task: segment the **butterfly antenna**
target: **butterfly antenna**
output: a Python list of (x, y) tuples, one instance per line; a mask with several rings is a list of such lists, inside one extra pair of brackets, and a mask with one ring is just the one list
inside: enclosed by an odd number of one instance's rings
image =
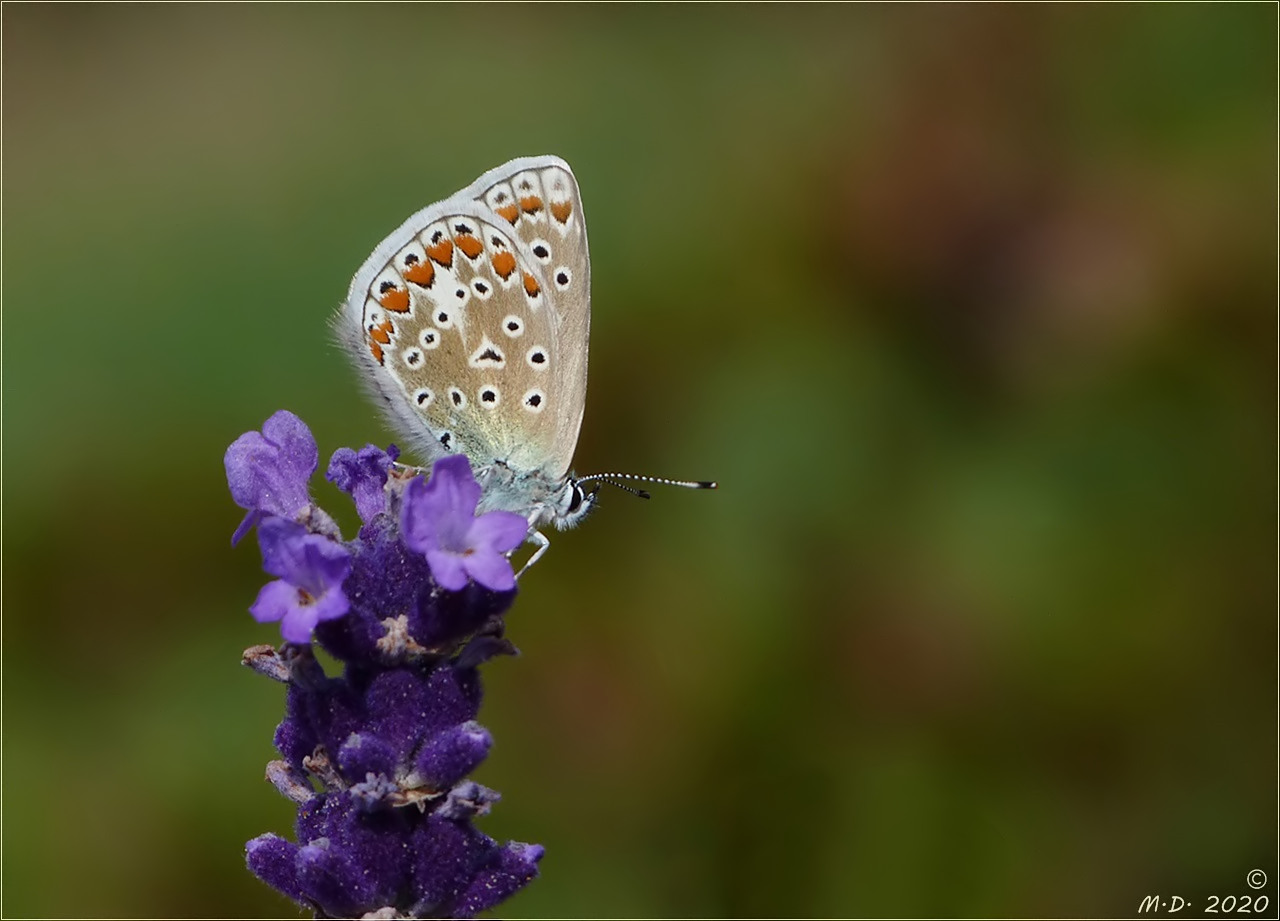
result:
[(651, 498), (650, 492), (612, 480), (602, 478), (601, 482), (605, 484), (610, 485), (643, 499), (647, 499)]
[(695, 489), (716, 489), (718, 484), (713, 481), (687, 481), (643, 475), (610, 472), (588, 475), (576, 480), (579, 485), (596, 479), (646, 499), (650, 498), (650, 494), (645, 490), (629, 486), (617, 481), (624, 480)]

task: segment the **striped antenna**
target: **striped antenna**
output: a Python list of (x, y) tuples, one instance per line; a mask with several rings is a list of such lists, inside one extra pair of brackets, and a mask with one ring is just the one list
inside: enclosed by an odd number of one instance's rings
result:
[(647, 483), (694, 489), (716, 489), (718, 485), (715, 481), (688, 481), (634, 474), (610, 472), (587, 475), (577, 479), (576, 483), (580, 485), (587, 482), (598, 480), (609, 484), (646, 499), (650, 498), (650, 494), (644, 490), (626, 485), (618, 480), (638, 481)]

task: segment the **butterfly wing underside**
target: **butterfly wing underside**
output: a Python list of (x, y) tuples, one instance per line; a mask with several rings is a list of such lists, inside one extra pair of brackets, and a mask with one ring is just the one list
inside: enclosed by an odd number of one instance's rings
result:
[(417, 213), (379, 246), (354, 278), (339, 324), (342, 339), (366, 373), (395, 427), (428, 462), (447, 453), (465, 453), (477, 467), (500, 460), (518, 472), (538, 472), (555, 481), (567, 475), (584, 412), (589, 330), (589, 259), (580, 196), (570, 167), (556, 157), (517, 158), (487, 173), (466, 189)]

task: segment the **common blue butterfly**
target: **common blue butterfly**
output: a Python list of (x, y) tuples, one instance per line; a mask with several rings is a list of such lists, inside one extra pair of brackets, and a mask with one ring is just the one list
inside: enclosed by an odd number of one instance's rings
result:
[(554, 156), (518, 158), (487, 172), (461, 191), (414, 214), (378, 245), (356, 274), (334, 325), (395, 429), (427, 463), (449, 453), (466, 454), (484, 491), (480, 510), (503, 509), (526, 515), (536, 549), (525, 568), (538, 559), (550, 543), (538, 528), (549, 523), (563, 530), (577, 524), (593, 508), (597, 493), (583, 484), (634, 480), (709, 489), (716, 485), (626, 474), (600, 474), (578, 478), (570, 470), (585, 406), (590, 318), (590, 265), (585, 222), (578, 185), (568, 163)]

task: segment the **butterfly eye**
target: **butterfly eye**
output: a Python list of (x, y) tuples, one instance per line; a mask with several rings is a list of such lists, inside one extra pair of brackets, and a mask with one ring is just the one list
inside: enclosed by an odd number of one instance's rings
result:
[(570, 513), (575, 512), (581, 505), (584, 499), (584, 494), (580, 487), (575, 483), (572, 487), (571, 498), (567, 510)]

